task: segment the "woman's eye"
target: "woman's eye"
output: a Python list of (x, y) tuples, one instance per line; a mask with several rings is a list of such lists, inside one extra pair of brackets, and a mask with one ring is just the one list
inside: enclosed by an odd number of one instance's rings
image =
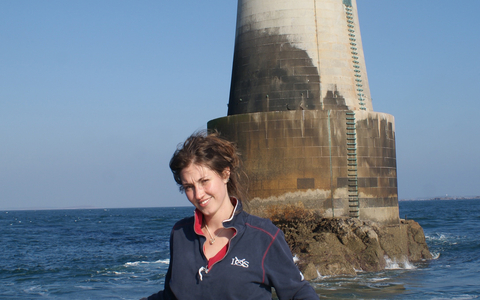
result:
[(209, 180), (208, 179), (204, 179), (200, 182), (204, 185), (207, 183), (208, 183)]
[(184, 186), (184, 190), (187, 191), (191, 190), (193, 188), (190, 186)]

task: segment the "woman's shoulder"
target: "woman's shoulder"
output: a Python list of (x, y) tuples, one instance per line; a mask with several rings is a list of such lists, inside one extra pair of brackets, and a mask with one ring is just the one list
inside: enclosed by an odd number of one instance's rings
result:
[(255, 230), (258, 230), (266, 232), (272, 235), (275, 235), (279, 230), (279, 228), (273, 224), (271, 220), (253, 215), (249, 214), (248, 214), (246, 218), (246, 226), (247, 226)]
[(188, 226), (193, 228), (192, 226), (194, 223), (194, 216), (189, 216), (191, 217), (186, 217), (176, 222), (172, 230), (175, 230), (187, 227)]

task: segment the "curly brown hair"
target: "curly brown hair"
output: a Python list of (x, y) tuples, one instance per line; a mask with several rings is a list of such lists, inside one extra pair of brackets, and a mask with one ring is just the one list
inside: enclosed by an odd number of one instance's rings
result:
[(193, 164), (206, 166), (207, 167), (221, 176), (223, 175), (225, 170), (229, 169), (230, 173), (229, 180), (227, 184), (227, 189), (229, 196), (233, 196), (240, 200), (246, 201), (246, 190), (241, 185), (243, 171), (241, 171), (241, 162), (240, 155), (235, 144), (220, 137), (218, 132), (199, 131), (194, 133), (182, 144), (178, 146), (170, 161), (169, 165), (174, 177), (174, 179), (179, 186), (181, 192), (183, 192), (183, 187), (181, 179), (181, 173), (183, 169)]

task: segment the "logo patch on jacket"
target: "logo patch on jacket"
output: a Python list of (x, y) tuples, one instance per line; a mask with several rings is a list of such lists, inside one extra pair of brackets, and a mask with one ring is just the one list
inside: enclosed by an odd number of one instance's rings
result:
[(231, 265), (238, 266), (246, 268), (250, 267), (249, 266), (249, 262), (245, 259), (241, 259), (241, 260), (236, 257), (234, 258), (232, 258), (232, 260)]

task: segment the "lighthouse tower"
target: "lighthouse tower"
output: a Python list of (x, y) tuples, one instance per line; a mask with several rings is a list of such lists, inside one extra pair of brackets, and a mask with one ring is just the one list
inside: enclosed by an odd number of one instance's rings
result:
[(249, 192), (252, 210), (259, 213), (270, 206), (301, 203), (306, 208), (316, 210), (327, 216), (346, 216), (392, 224), (399, 222), (396, 164), (394, 119), (391, 115), (373, 111), (355, 0), (238, 0), (237, 26), (228, 116), (212, 120), (208, 124), (208, 128), (218, 130), (225, 137), (236, 142), (242, 154), (245, 169), (249, 179)]

